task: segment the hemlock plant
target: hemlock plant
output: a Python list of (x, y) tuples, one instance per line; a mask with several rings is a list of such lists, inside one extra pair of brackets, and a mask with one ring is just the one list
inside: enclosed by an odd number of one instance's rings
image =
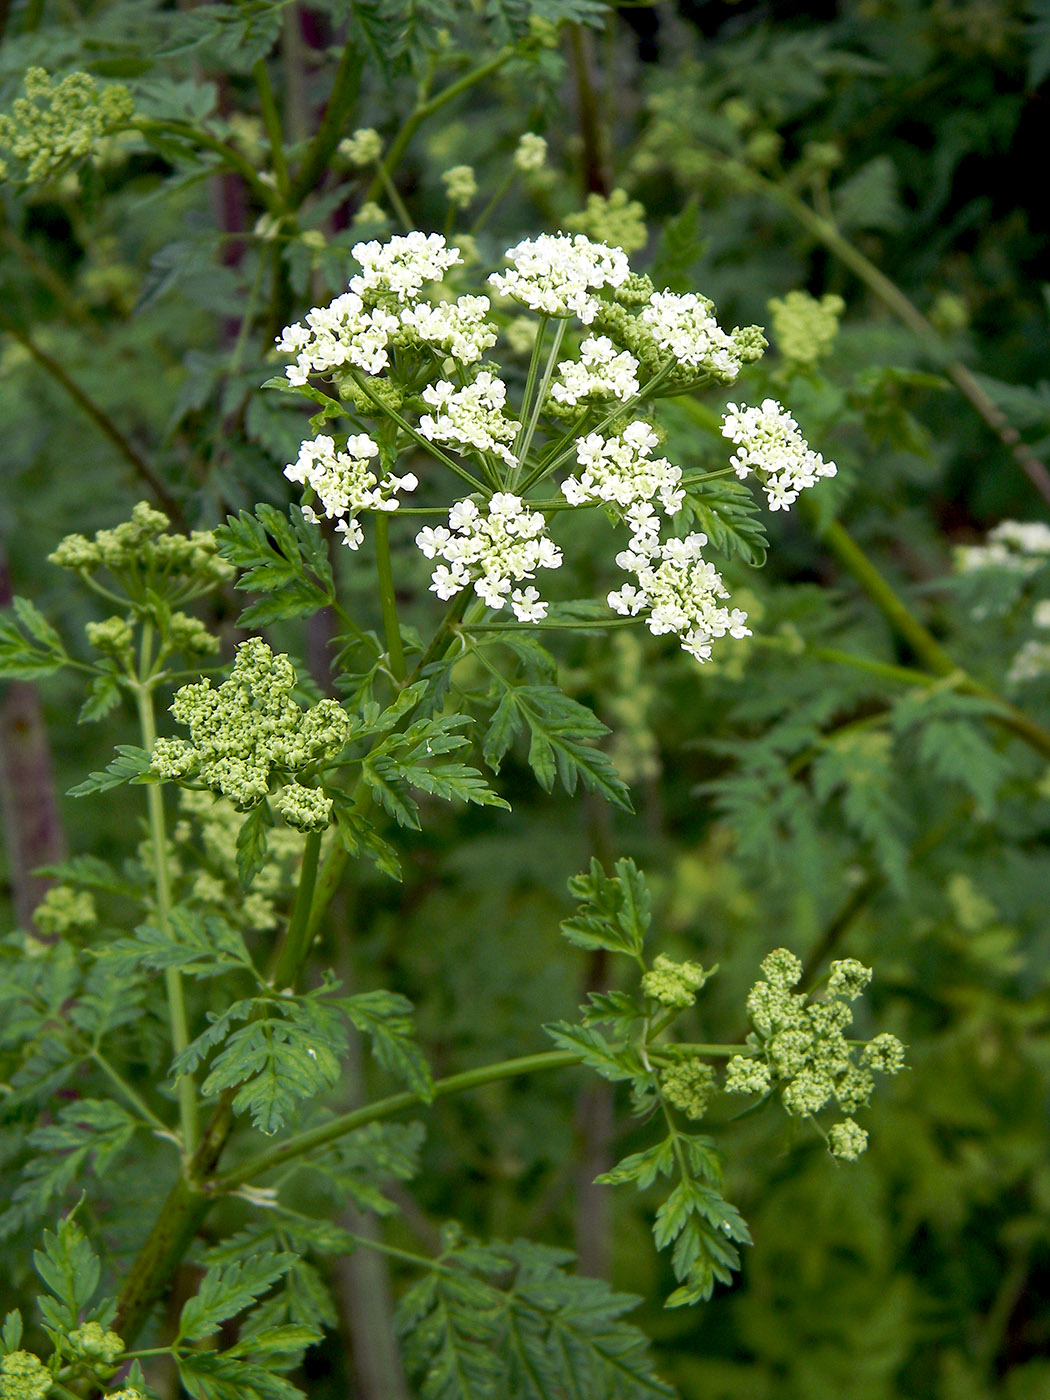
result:
[[(658, 1145), (629, 1156), (601, 1179), (646, 1188), (667, 1175), (675, 1182), (656, 1213), (656, 1245), (673, 1247), (674, 1306), (702, 1301), (733, 1274), (748, 1227), (723, 1195), (716, 1140), (685, 1131), (719, 1094), (778, 1094), (788, 1112), (816, 1122), (834, 1156), (851, 1162), (868, 1139), (851, 1115), (821, 1127), (816, 1118), (832, 1101), (849, 1115), (868, 1102), (876, 1071), (902, 1068), (902, 1046), (885, 1033), (865, 1045), (844, 1039), (850, 1008), (871, 973), (854, 962), (833, 963), (826, 994), (814, 1000), (790, 991), (802, 967), (785, 949), (770, 955), (747, 1003), (754, 1031), (742, 1045), (704, 1045), (677, 1038), (711, 972), (645, 950), (650, 899), (642, 873), (627, 859), (571, 883), (581, 911), (562, 926), (571, 943), (629, 957), (635, 989), (592, 994), (579, 1022), (549, 1026), (558, 1049), (434, 1080), (412, 1032), (411, 1005), (395, 991), (343, 993), (334, 977), (310, 981), (310, 945), (348, 859), (370, 859), (396, 878), (400, 854), (390, 828), (421, 826), (424, 797), (508, 806), (469, 756), (471, 729), (486, 726), (480, 757), (495, 773), (523, 726), (530, 731), (529, 762), (543, 785), (584, 786), (627, 808), (627, 790), (594, 740), (603, 731), (586, 709), (552, 684), (522, 684), (499, 663), (504, 642), (583, 610), (591, 627), (599, 616), (587, 600), (554, 601), (534, 584), (563, 564), (557, 529), (572, 512), (601, 511), (612, 536), (607, 563), (634, 581), (606, 593), (611, 623), (638, 618), (703, 664), (718, 639), (751, 635), (692, 523), (708, 478), (754, 476), (777, 509), (835, 470), (808, 447), (779, 403), (727, 410), (721, 433), (738, 449), (729, 466), (695, 477), (659, 456), (658, 399), (732, 383), (764, 344), (758, 328), (723, 332), (706, 298), (656, 291), (618, 249), (578, 235), (547, 235), (515, 245), (488, 287), (538, 317), (524, 378), (496, 360), (508, 312), (458, 282), (461, 254), (440, 235), (415, 233), (357, 245), (349, 290), (276, 337), (292, 364), (271, 386), (312, 399), (328, 432), (305, 440), (284, 475), (304, 493), (288, 514), (264, 505), (212, 533), (172, 533), (163, 514), (143, 502), (126, 525), (61, 540), (51, 558), (118, 612), (85, 628), (89, 659), (81, 662), (31, 604), (20, 600), (0, 639), (7, 674), (40, 676), (73, 664), (89, 675), (96, 708), (132, 697), (142, 738), (75, 790), (84, 798), (128, 782), (144, 784), (150, 828), (127, 893), (142, 911), (130, 937), (102, 938), (88, 884), (74, 861), (41, 906), (12, 995), (45, 1006), (61, 942), (72, 994), (102, 974), (137, 1002), (159, 970), (165, 975), (178, 1123), (141, 1097), (106, 1056), (106, 1023), (69, 1026), (69, 1053), (83, 1043), (113, 1083), (116, 1099), (64, 1115), (61, 1142), (91, 1150), (93, 1128), (124, 1140), (145, 1127), (170, 1144), (176, 1183), (116, 1295), (86, 1316), (100, 1272), (85, 1238), (69, 1216), (38, 1266), (48, 1289), (68, 1286), (58, 1260), (75, 1255), (88, 1279), (52, 1332), (47, 1362), (19, 1348), (17, 1323), (3, 1365), (4, 1397), (72, 1393), (83, 1376), (101, 1386), (120, 1366), (159, 1353), (130, 1351), (213, 1201), (236, 1195), (258, 1214), (281, 1210), (281, 1182), (315, 1151), (435, 1096), (530, 1072), (582, 1065), (630, 1086), (633, 1113), (662, 1123)], [(627, 1300), (564, 1271), (564, 1257), (454, 1242), (445, 1255), (418, 1263), (437, 1281), (465, 1270), (498, 1308), (571, 1308), (587, 1293), (604, 1330), (575, 1335), (588, 1360), (568, 1359), (549, 1337), (536, 1364), (556, 1390), (571, 1372), (587, 1395), (609, 1394), (611, 1355), (629, 1357), (623, 1394), (663, 1393), (636, 1331), (618, 1320)], [(166, 1347), (191, 1394), (254, 1393), (320, 1335), (312, 1325), (253, 1331), (227, 1350), (200, 1343), (270, 1290), (287, 1268), (259, 1239), (241, 1259), (212, 1266)], [(257, 635), (238, 643), (232, 666), (179, 685), (167, 707), (176, 733), (157, 735), (157, 698), (219, 645), (187, 606), (231, 580), (263, 596), (240, 620), (257, 627), (332, 606), (345, 627), (344, 700), (305, 694), (298, 667)], [(236, 914), (209, 858), (187, 871), (187, 820), (237, 869), (242, 909), (267, 905), (270, 842), (300, 840), (300, 868), (288, 918), (269, 952), (251, 932), (272, 920)], [(414, 544), (429, 564), (436, 626), (428, 643), (402, 630), (390, 545), (390, 522), (420, 514), (445, 521), (416, 529)], [(452, 1303), (410, 1290), (403, 1302), (406, 1362), (427, 1395), (460, 1393), (440, 1382)], [(350, 1030), (362, 1032), (404, 1091), (334, 1119), (317, 1102), (337, 1084)], [(372, 544), (384, 629), (382, 640), (360, 628), (341, 604), (324, 528), (355, 557)], [(52, 1167), (33, 1164), (9, 1211), (31, 1219), (57, 1190)], [(201, 1022), (184, 990), (187, 977), (231, 987)], [(467, 659), (495, 678), (499, 700), (491, 711), (458, 678)], [(246, 1156), (233, 1150), (242, 1115), (280, 1144)], [(182, 788), (184, 813), (170, 844), (162, 783)], [(531, 1301), (528, 1282), (542, 1259), (543, 1292)], [(516, 1277), (511, 1294), (483, 1278)], [(29, 1141), (44, 1148), (54, 1131), (41, 1127)], [(459, 492), (449, 505), (409, 505)]]
[[(770, 950), (738, 1012), (748, 1026), (728, 1044), (702, 1040), (710, 968), (664, 951), (648, 882), (632, 859), (609, 857), (573, 879), (562, 936), (603, 971), (574, 1018), (545, 1026), (555, 1047), (436, 1074), (400, 987), (360, 986), (353, 956), (329, 969), (314, 953), (350, 864), (397, 879), (450, 802), (508, 809), (510, 761), (522, 756), (541, 786), (632, 808), (623, 777), (601, 745), (608, 732), (539, 639), (547, 632), (614, 637), (638, 674), (637, 631), (644, 627), (682, 667), (754, 664), (739, 642), (780, 644), (730, 589), (728, 555), (761, 553), (755, 496), (782, 513), (835, 472), (778, 398), (829, 354), (843, 302), (797, 292), (770, 304), (786, 369), (755, 377), (757, 403), (736, 402), (766, 345), (759, 326), (724, 329), (709, 298), (631, 268), (629, 255), (646, 247), (645, 209), (617, 187), (562, 222), (567, 232), (530, 232), (499, 256), (477, 234), (511, 182), (550, 175), (546, 138), (529, 131), (507, 146), (504, 181), (472, 224), (468, 212), (486, 196), (473, 165), (443, 168), (446, 233), (412, 229), (393, 175), (420, 123), (507, 66), (546, 63), (558, 38), (549, 18), (508, 19), (496, 53), (432, 93), (445, 39), (399, 50), (417, 81), (417, 107), (394, 136), (352, 122), (362, 33), (352, 30), (318, 131), (287, 150), (265, 60), (283, 7), (200, 6), (178, 32), (191, 47), (201, 22), (257, 92), (262, 124), (156, 110), (197, 99), (32, 69), (0, 130), (4, 175), (23, 190), (77, 180), (133, 150), (236, 174), (257, 208), (251, 240), (259, 279), (242, 325), (265, 324), (270, 379), (236, 408), (283, 399), (299, 445), (272, 462), (262, 502), (212, 530), (188, 530), (145, 501), (121, 524), (57, 541), (50, 557), (103, 613), (68, 638), (23, 597), (0, 621), (0, 674), (34, 682), (66, 670), (86, 681), (85, 721), (134, 711), (139, 734), (73, 790), (86, 803), (128, 786), (144, 813), (120, 863), (82, 854), (56, 864), (32, 925), (6, 939), (2, 987), (5, 1112), (25, 1151), (24, 1175), (0, 1217), (0, 1232), (36, 1236), (37, 1308), (10, 1312), (0, 1332), (0, 1400), (79, 1396), (145, 1400), (178, 1384), (201, 1400), (293, 1400), (302, 1357), (334, 1320), (316, 1264), (364, 1250), (387, 1256), (410, 1275), (394, 1317), (408, 1379), (423, 1400), (576, 1395), (588, 1399), (669, 1395), (640, 1330), (623, 1319), (640, 1300), (573, 1271), (570, 1252), (531, 1240), (485, 1240), (447, 1222), (420, 1253), (387, 1244), (373, 1222), (398, 1211), (419, 1168), (429, 1104), (535, 1076), (587, 1071), (627, 1089), (622, 1107), (638, 1145), (597, 1178), (641, 1191), (674, 1278), (668, 1305), (695, 1306), (732, 1279), (751, 1233), (724, 1188), (733, 1117), (770, 1103), (826, 1147), (825, 1171), (846, 1170), (869, 1146), (861, 1118), (878, 1081), (905, 1068), (905, 1046), (890, 1032), (853, 1036), (854, 1007), (873, 974), (855, 958), (833, 959), (824, 978), (784, 947)], [(955, 667), (878, 578), (865, 584), (936, 675), (1046, 757), (1047, 735)], [(330, 301), (310, 291), (334, 245), (313, 219), (310, 199), (327, 176), (354, 184), (356, 222), (374, 232), (336, 247), (346, 287)], [(115, 1240), (96, 1212), (98, 1183), (118, 1173), (138, 1153), (157, 1199)], [(817, 781), (835, 793), (884, 737), (861, 733), (816, 754)], [(964, 571), (1047, 550), (1036, 529), (1022, 526), (959, 558)], [(671, 446), (676, 413), (707, 435), (709, 467), (678, 466)], [(282, 649), (316, 620), (328, 634), (331, 676)], [(390, 1093), (361, 1095), (355, 1038), (366, 1041)], [(654, 778), (644, 716), (622, 703), (625, 734)], [(96, 413), (107, 437), (148, 482), (133, 441)], [(570, 0), (544, 10), (582, 24), (596, 7)], [(232, 633), (231, 589), (254, 595)], [(238, 336), (228, 374), (241, 374), (245, 342)], [(931, 677), (883, 665), (916, 685)]]

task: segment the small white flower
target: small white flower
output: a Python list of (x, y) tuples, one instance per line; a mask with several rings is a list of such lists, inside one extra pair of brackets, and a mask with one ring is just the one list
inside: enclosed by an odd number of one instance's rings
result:
[(572, 406), (584, 399), (611, 398), (626, 402), (638, 393), (638, 361), (627, 351), (617, 351), (612, 341), (606, 336), (589, 336), (581, 344), (579, 361), (565, 360), (558, 365), (559, 378), (551, 385), (551, 395), (557, 402)]
[[(562, 493), (571, 505), (590, 500), (601, 500), (625, 510), (650, 503), (657, 498), (666, 514), (676, 514), (684, 499), (680, 469), (664, 459), (650, 459), (650, 453), (658, 440), (650, 425), (641, 420), (635, 420), (616, 436), (605, 438), (595, 432), (577, 440), (577, 459), (580, 469), (579, 475), (568, 478), (562, 485)], [(635, 531), (649, 536), (656, 527), (648, 515), (636, 518), (646, 521), (644, 529)]]
[(427, 282), (441, 279), (450, 267), (461, 261), (459, 248), (447, 247), (444, 236), (413, 231), (405, 235), (392, 237), (384, 245), (377, 241), (361, 242), (352, 248), (352, 256), (362, 265), (362, 273), (350, 280), (350, 291), (360, 296), (382, 294), (394, 296), (400, 302), (411, 301)]
[(535, 588), (512, 589), (514, 583), (533, 578), (539, 568), (558, 568), (562, 561), (561, 551), (545, 533), (546, 521), (541, 512), (530, 511), (520, 497), (505, 492), (494, 494), (483, 512), (473, 501), (458, 501), (449, 512), (449, 529), (425, 527), (416, 535), (416, 543), (426, 558), (443, 558), (432, 574), (431, 590), (444, 600), (452, 597), (470, 582), (478, 596), (492, 609), (502, 609), (510, 596), (512, 610), (520, 621), (537, 621), (546, 615), (546, 607)]
[(481, 371), (471, 384), (459, 389), (449, 381), (440, 381), (425, 388), (421, 397), (436, 413), (420, 416), (419, 432), (430, 441), (494, 453), (510, 466), (515, 466), (515, 459), (508, 446), (516, 438), (520, 425), (515, 420), (505, 417), (503, 411), (507, 395), (506, 385), (488, 371)]
[(735, 380), (740, 368), (740, 360), (731, 337), (719, 326), (712, 313), (712, 305), (708, 300), (693, 293), (680, 295), (665, 291), (653, 293), (640, 317), (650, 327), (657, 344), (681, 364), (710, 373), (725, 381)]
[(739, 446), (729, 461), (742, 480), (751, 472), (756, 473), (766, 493), (770, 510), (787, 509), (797, 498), (800, 491), (814, 485), (818, 479), (836, 475), (837, 468), (811, 449), (801, 434), (793, 417), (774, 399), (766, 398), (759, 407), (741, 407), (732, 403), (728, 404), (722, 427), (723, 436)]
[(581, 233), (571, 237), (567, 235), (541, 235), (534, 240), (524, 240), (505, 254), (512, 267), (507, 273), (493, 273), (488, 280), (497, 290), (535, 311), (562, 318), (574, 315), (588, 325), (597, 313), (599, 303), (594, 294), (603, 288), (620, 286), (631, 273), (627, 257), (622, 251), (601, 243), (593, 243)]
[(405, 308), (400, 315), (401, 324), (421, 343), (452, 357), (464, 365), (476, 363), (497, 340), (497, 328), (484, 319), (491, 306), (487, 296), (463, 296), (454, 302), (420, 303)]
[[(394, 511), (398, 508), (397, 491), (414, 489), (418, 483), (411, 473), (401, 478), (389, 476), (381, 483), (371, 469), (370, 460), (378, 455), (379, 447), (366, 433), (348, 436), (344, 451), (338, 451), (332, 437), (323, 435), (302, 443), (296, 462), (287, 466), (283, 474), (291, 481), (314, 490), (327, 518), (337, 520), (336, 530), (350, 549), (356, 550), (364, 539), (355, 517), (362, 510)], [(304, 518), (315, 522), (318, 517), (312, 506), (303, 506)]]

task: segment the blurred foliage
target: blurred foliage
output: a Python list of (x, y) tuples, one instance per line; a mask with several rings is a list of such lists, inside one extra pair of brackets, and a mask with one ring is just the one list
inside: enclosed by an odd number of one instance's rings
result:
[[(1050, 790), (1045, 761), (994, 721), (998, 705), (923, 666), (821, 541), (821, 528), (839, 519), (966, 672), (1050, 724), (1048, 676), (1013, 674), (1050, 571), (953, 573), (951, 553), (1004, 519), (1047, 519), (1047, 509), (1013, 455), (953, 386), (947, 367), (961, 360), (1037, 457), (1050, 444), (1046, 243), (1036, 211), (1050, 74), (1050, 7), (1010, 0), (850, 0), (821, 4), (434, 4), (170, 5), (113, 2), (4, 6), (0, 106), (9, 107), (30, 64), (128, 84), (144, 118), (197, 124), (267, 173), (267, 142), (250, 69), (267, 54), (290, 150), (315, 129), (348, 22), (367, 61), (339, 134), (374, 126), (388, 147), (416, 99), (527, 34), (532, 19), (577, 19), (552, 45), (515, 59), (419, 125), (394, 178), (418, 228), (445, 227), (444, 170), (469, 162), (482, 191), (464, 229), (505, 180), (522, 129), (547, 137), (548, 167), (514, 180), (475, 239), (482, 263), (522, 233), (570, 225), (591, 197), (622, 189), (644, 207), (650, 244), (635, 260), (670, 287), (700, 286), (732, 321), (769, 323), (768, 301), (798, 289), (843, 298), (842, 326), (831, 357), (803, 366), (772, 351), (760, 368), (841, 474), (811, 516), (770, 517), (767, 569), (750, 568), (751, 538), (726, 575), (757, 633), (700, 670), (642, 630), (556, 643), (561, 683), (612, 728), (607, 747), (635, 792), (636, 816), (542, 791), (510, 756), (500, 783), (514, 812), (433, 810), (403, 851), (403, 885), (361, 866), (327, 918), (316, 957), (358, 986), (393, 986), (412, 999), (435, 1076), (540, 1047), (539, 1024), (563, 1017), (609, 972), (598, 958), (588, 970), (556, 937), (569, 875), (624, 852), (649, 871), (662, 948), (721, 968), (704, 997), (704, 1035), (732, 1040), (757, 962), (774, 943), (794, 948), (816, 975), (829, 956), (856, 956), (879, 971), (868, 1015), (909, 1045), (909, 1069), (871, 1110), (868, 1156), (846, 1169), (771, 1113), (718, 1123), (728, 1193), (752, 1228), (740, 1282), (696, 1309), (660, 1310), (675, 1281), (649, 1241), (646, 1204), (621, 1191), (596, 1210), (583, 1178), (592, 1155), (580, 1077), (501, 1083), (428, 1109), (426, 1134), (388, 1148), (419, 1157), (414, 1206), (386, 1226), (394, 1245), (431, 1247), (450, 1216), (471, 1236), (541, 1239), (611, 1256), (611, 1284), (653, 1299), (635, 1319), (655, 1340), (659, 1372), (692, 1400), (1042, 1400), (1050, 1387), (1050, 1039)], [(264, 195), (171, 132), (135, 135), (42, 186), (0, 189), (0, 329), (8, 332), (0, 352), (0, 534), (12, 583), (70, 634), (95, 615), (40, 563), (63, 533), (112, 525), (149, 489), (142, 460), (190, 527), (209, 527), (259, 501), (287, 505), (281, 466), (296, 455), (303, 413), (256, 387), (273, 372), (271, 338), (292, 313), (343, 288), (362, 206), (385, 195), (335, 156), (292, 228), (269, 228)], [(129, 1154), (113, 1121), (91, 1197), (114, 1263), (126, 1259), (153, 1207), (162, 1145), (141, 1133)], [(122, 708), (78, 726), (76, 685), (65, 677), (42, 691), (60, 792), (134, 735)], [(141, 826), (136, 792), (62, 806), (69, 848), (132, 864)], [(775, 196), (785, 190), (834, 226), (930, 320), (931, 335), (918, 335)], [(685, 469), (710, 466), (716, 441), (683, 409), (663, 450)], [(271, 632), (326, 684), (324, 628), (280, 623)], [(347, 1394), (342, 1340), (311, 1361), (310, 1394)], [(0, 1311), (27, 1285), (29, 1234), (6, 1241)], [(426, 577), (411, 551), (398, 553), (405, 616), (418, 609)], [(633, 1124), (597, 1146), (601, 1170), (645, 1141)], [(336, 1251), (317, 1243), (288, 1292), (310, 1291)], [(158, 1012), (140, 1008), (155, 1054), (134, 1067), (142, 1083), (162, 1073)], [(344, 555), (344, 590), (376, 621), (371, 584)], [(53, 363), (123, 435), (120, 447), (83, 413)], [(337, 1109), (385, 1080), (367, 1063)], [(229, 595), (211, 619), (233, 640), (237, 602)], [(15, 1135), (2, 1130), (0, 1163), (11, 1178)]]

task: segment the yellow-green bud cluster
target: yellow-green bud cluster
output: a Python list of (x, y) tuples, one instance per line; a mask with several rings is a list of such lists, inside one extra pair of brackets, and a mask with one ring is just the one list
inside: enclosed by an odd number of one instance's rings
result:
[(113, 616), (100, 622), (88, 622), (85, 629), (88, 642), (97, 651), (122, 663), (128, 663), (133, 653), (133, 631), (125, 617)]
[(854, 1161), (866, 1150), (869, 1135), (850, 1117), (831, 1127), (828, 1133), (828, 1143), (830, 1152), (841, 1160)]
[(13, 1351), (0, 1360), (0, 1400), (45, 1400), (52, 1387), (52, 1375), (36, 1356), (24, 1351)]
[[(273, 773), (292, 773), (325, 758), (335, 757), (343, 748), (351, 732), (351, 720), (335, 700), (325, 699), (306, 711), (291, 698), (297, 676), (287, 655), (274, 655), (269, 646), (258, 637), (240, 644), (230, 678), (215, 689), (208, 679), (179, 689), (170, 708), (173, 718), (190, 729), (190, 740), (158, 739), (153, 755), (152, 770), (169, 780), (193, 777), (232, 801), (240, 810), (247, 810), (268, 794)], [(316, 829), (320, 822), (320, 802), (305, 803), (294, 795), (283, 803), (297, 820), (310, 822), (304, 829)]]
[(543, 137), (535, 133), (527, 132), (521, 136), (513, 157), (514, 166), (520, 171), (528, 172), (542, 169), (546, 161), (547, 153), (547, 142)]
[(684, 1009), (693, 1004), (696, 991), (700, 989), (711, 974), (698, 963), (691, 961), (678, 962), (660, 953), (656, 958), (652, 969), (644, 974), (641, 980), (642, 990), (648, 996), (669, 1007)]
[(660, 1071), (660, 1086), (664, 1099), (691, 1119), (698, 1120), (703, 1117), (711, 1097), (715, 1090), (715, 1074), (711, 1067), (696, 1057), (692, 1057), (667, 1066)]
[(110, 1366), (115, 1364), (124, 1351), (123, 1340), (113, 1331), (104, 1329), (98, 1322), (91, 1321), (85, 1323), (70, 1333), (68, 1339), (73, 1349), (79, 1356), (92, 1363), (100, 1363)]
[(289, 825), (302, 832), (322, 830), (329, 826), (333, 804), (321, 789), (305, 787), (293, 781), (281, 788), (275, 799), (275, 805)]
[(445, 171), (441, 177), (451, 204), (457, 208), (466, 208), (476, 196), (478, 188), (473, 166), (465, 165), (457, 165)]
[(383, 143), (380, 134), (374, 128), (359, 128), (338, 143), (338, 153), (351, 164), (358, 167), (368, 166), (377, 161), (382, 153)]
[(814, 365), (828, 354), (837, 336), (840, 318), (845, 308), (843, 298), (829, 293), (818, 300), (803, 290), (792, 290), (783, 298), (772, 298), (768, 304), (772, 319), (773, 332), (782, 356), (791, 362), (803, 366)]
[(27, 71), (24, 82), (25, 96), (14, 101), (10, 114), (0, 115), (0, 178), (8, 174), (3, 152), (8, 151), (24, 168), (24, 179), (31, 184), (51, 179), (72, 163), (94, 153), (105, 137), (127, 127), (134, 112), (133, 97), (126, 87), (115, 84), (99, 89), (93, 76), (83, 72), (70, 73), (56, 85), (45, 70), (36, 66)]
[(97, 912), (93, 896), (87, 891), (78, 891), (67, 885), (57, 885), (48, 890), (32, 915), (36, 928), (46, 936), (60, 936), (74, 929), (85, 929), (93, 927), (97, 922)]
[(585, 209), (565, 218), (564, 224), (567, 229), (584, 234), (592, 240), (620, 248), (627, 254), (641, 250), (648, 241), (644, 207), (639, 201), (631, 200), (624, 189), (616, 188), (606, 197), (598, 193), (589, 193)]
[[(860, 995), (871, 979), (871, 971), (853, 958), (832, 962), (825, 999), (811, 1002), (792, 990), (801, 978), (802, 964), (788, 949), (778, 949), (761, 964), (764, 977), (753, 986), (746, 1002), (755, 1034), (748, 1038), (759, 1054), (733, 1057), (727, 1066), (726, 1091), (761, 1095), (777, 1084), (785, 1109), (793, 1115), (813, 1116), (833, 1101), (847, 1114), (867, 1104), (874, 1086), (873, 1071), (894, 1075), (904, 1067), (904, 1047), (896, 1037), (885, 1032), (860, 1048), (859, 1064), (845, 1034), (854, 1017), (849, 1003)], [(834, 1154), (850, 1161), (865, 1149), (866, 1134), (850, 1118), (830, 1130), (829, 1145)]]
[(165, 514), (144, 501), (133, 508), (131, 519), (111, 529), (100, 530), (90, 539), (80, 533), (64, 537), (48, 557), (51, 563), (87, 575), (103, 568), (115, 575), (148, 580), (154, 589), (163, 584), (167, 590), (198, 591), (213, 586), (231, 576), (234, 569), (219, 556), (216, 538), (210, 531), (194, 531), (187, 535), (168, 533), (170, 522)]

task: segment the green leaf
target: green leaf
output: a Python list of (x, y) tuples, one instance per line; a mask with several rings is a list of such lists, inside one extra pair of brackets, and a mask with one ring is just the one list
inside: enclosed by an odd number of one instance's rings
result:
[(400, 862), (396, 849), (380, 836), (372, 824), (356, 808), (354, 803), (346, 795), (332, 792), (333, 813), (339, 838), (344, 847), (354, 856), (363, 852), (371, 858), (378, 868), (394, 880), (400, 881), (402, 877)]
[(192, 977), (207, 978), (235, 968), (254, 973), (254, 968), (242, 935), (223, 918), (216, 915), (205, 916), (181, 904), (171, 909), (168, 932), (148, 923), (135, 928), (133, 939), (116, 940), (102, 950), (101, 957), (116, 957), (158, 971), (173, 967)]
[(223, 1323), (241, 1313), (271, 1288), (275, 1281), (283, 1276), (294, 1262), (295, 1256), (287, 1253), (252, 1253), (243, 1259), (209, 1268), (194, 1295), (182, 1307), (176, 1343), (199, 1341), (217, 1332)]
[(271, 595), (246, 609), (238, 620), (239, 625), (259, 627), (280, 620), (310, 615), (334, 600), (334, 582), (323, 533), (304, 519), (300, 507), (291, 507), (290, 518), (266, 503), (259, 503), (255, 515), (246, 512), (227, 518), (227, 524), (216, 529), (221, 555), (242, 571), (235, 587)]
[(89, 685), (88, 695), (83, 704), (78, 715), (78, 723), (93, 722), (100, 720), (119, 704), (121, 697), (120, 687), (117, 678), (114, 674), (107, 672), (95, 676)]
[(229, 1357), (282, 1355), (296, 1354), (320, 1341), (323, 1335), (320, 1329), (300, 1323), (294, 1323), (266, 1328), (245, 1337), (223, 1354)]
[(144, 778), (149, 772), (151, 761), (150, 753), (139, 747), (123, 744), (115, 746), (118, 757), (112, 760), (104, 770), (90, 773), (87, 779), (68, 791), (69, 795), (78, 797), (109, 790)]
[(712, 548), (729, 557), (740, 557), (745, 563), (758, 567), (765, 562), (768, 546), (764, 522), (752, 493), (743, 482), (730, 478), (719, 478), (687, 487), (683, 508), (691, 519), (707, 537)]
[(238, 878), (242, 889), (248, 888), (265, 863), (269, 830), (274, 824), (269, 802), (264, 799), (253, 807), (239, 829), (236, 843)]
[(101, 1275), (100, 1263), (94, 1251), (72, 1216), (68, 1215), (60, 1223), (56, 1232), (44, 1231), (41, 1248), (33, 1253), (34, 1267), (51, 1296), (39, 1298), (38, 1303), (45, 1325), (57, 1332), (66, 1334), (80, 1324), (80, 1315), (95, 1294)]
[(23, 1323), (20, 1311), (12, 1310), (6, 1314), (0, 1334), (0, 1348), (5, 1356), (19, 1349), (23, 1331)]
[(615, 863), (616, 877), (607, 876), (598, 861), (592, 858), (590, 873), (569, 878), (569, 890), (582, 905), (577, 913), (560, 924), (562, 935), (574, 945), (588, 949), (601, 948), (640, 957), (651, 917), (649, 896), (644, 877), (632, 860), (625, 858)]
[(669, 1176), (675, 1167), (674, 1140), (669, 1137), (661, 1142), (643, 1151), (626, 1156), (613, 1168), (595, 1179), (597, 1183), (614, 1186), (634, 1182), (639, 1192), (651, 1186), (658, 1176)]
[(527, 727), (530, 737), (528, 761), (543, 789), (551, 792), (556, 776), (567, 792), (574, 793), (579, 779), (586, 788), (627, 812), (633, 811), (628, 790), (607, 755), (590, 743), (609, 731), (589, 710), (553, 686), (541, 685), (514, 686), (500, 676), (498, 683), (505, 689), (490, 723), (483, 747), (484, 760), (497, 772), (509, 746), (523, 727)]
[(281, 998), (263, 1004), (269, 1008), (225, 1038), (200, 1091), (209, 1098), (235, 1088), (234, 1112), (250, 1114), (254, 1127), (269, 1136), (279, 1131), (302, 1102), (335, 1085), (340, 1075), (340, 1058), (346, 1051), (346, 1026), (335, 1004), (313, 997)]
[(51, 674), (65, 664), (69, 659), (59, 636), (40, 611), (25, 598), (15, 597), (10, 605), (14, 616), (9, 613), (0, 614), (0, 675), (23, 680), (32, 680)]
[(413, 1005), (406, 997), (384, 990), (375, 990), (340, 999), (340, 1003), (356, 1029), (370, 1037), (375, 1055), (380, 1064), (427, 1103), (433, 1099), (433, 1080), (424, 1056), (415, 1038), (412, 1021)]
[(87, 1100), (64, 1104), (53, 1121), (36, 1128), (26, 1137), (26, 1145), (33, 1155), (25, 1167), (8, 1203), (12, 1223), (38, 1221), (54, 1210), (54, 1203), (82, 1178), (92, 1157), (94, 1173), (100, 1176), (127, 1145), (140, 1123), (113, 1100)]
[(647, 1074), (638, 1051), (633, 1044), (612, 1044), (596, 1031), (586, 1027), (564, 1022), (547, 1024), (544, 1029), (561, 1048), (573, 1051), (580, 1055), (581, 1061), (605, 1078), (612, 1081), (635, 1080)]
[(634, 1296), (614, 1292), (604, 1281), (572, 1275), (563, 1267), (573, 1259), (568, 1252), (520, 1240), (509, 1244), (467, 1242), (442, 1256), (442, 1269), (409, 1288), (400, 1301), (396, 1320), (408, 1371), (417, 1381), (422, 1400), (545, 1400), (560, 1396), (570, 1400), (666, 1400), (674, 1394), (656, 1374), (643, 1332), (622, 1320), (641, 1301)]

